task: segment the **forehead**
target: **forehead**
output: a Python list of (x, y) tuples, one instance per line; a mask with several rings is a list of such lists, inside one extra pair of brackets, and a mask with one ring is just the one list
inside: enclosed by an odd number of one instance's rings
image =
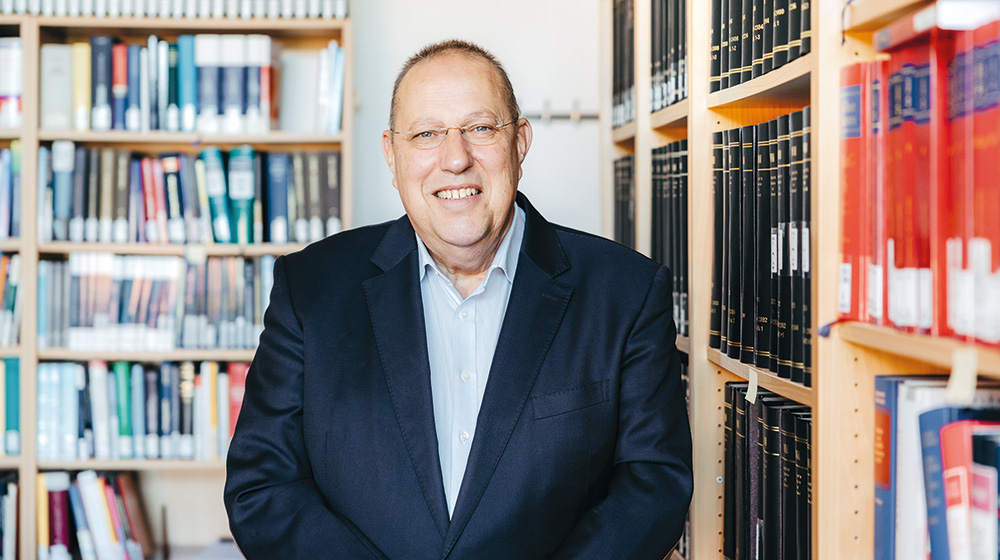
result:
[(397, 102), (398, 117), (402, 123), (423, 119), (441, 120), (489, 112), (499, 117), (503, 112), (503, 95), (500, 77), (496, 69), (489, 63), (481, 58), (461, 53), (444, 53), (414, 65), (404, 77), (400, 84)]

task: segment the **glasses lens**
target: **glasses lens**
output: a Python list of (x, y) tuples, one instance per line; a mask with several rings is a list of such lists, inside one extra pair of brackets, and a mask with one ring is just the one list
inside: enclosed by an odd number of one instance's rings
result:
[(413, 135), (410, 139), (411, 142), (415, 147), (423, 149), (428, 149), (436, 147), (441, 144), (447, 131), (428, 130)]
[(465, 134), (466, 139), (471, 143), (478, 145), (487, 145), (493, 143), (498, 129), (494, 125), (486, 123), (479, 123), (473, 125), (466, 129)]

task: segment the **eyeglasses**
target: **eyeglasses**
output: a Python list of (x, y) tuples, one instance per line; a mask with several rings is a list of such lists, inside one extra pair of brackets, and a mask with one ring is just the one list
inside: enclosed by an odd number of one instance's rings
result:
[(458, 130), (468, 143), (479, 146), (486, 146), (494, 144), (497, 140), (501, 129), (515, 123), (517, 119), (498, 125), (487, 122), (476, 122), (465, 126), (453, 127), (432, 128), (415, 131), (390, 131), (395, 135), (400, 135), (411, 145), (418, 149), (434, 149), (441, 145), (450, 130)]

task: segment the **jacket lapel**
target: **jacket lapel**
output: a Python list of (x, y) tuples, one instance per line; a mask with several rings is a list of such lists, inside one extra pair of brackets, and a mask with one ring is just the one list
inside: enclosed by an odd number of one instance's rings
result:
[(418, 280), (418, 265), (414, 233), (408, 219), (404, 216), (392, 224), (370, 261), (385, 272), (364, 282), (364, 289), (376, 341), (391, 399), (409, 456), (432, 517), (443, 538), (449, 525), (434, 423), (430, 375), (421, 295)]
[(526, 228), (511, 294), (491, 366), (489, 378), (478, 417), (474, 441), (457, 501), (445, 540), (444, 557), (449, 554), (478, 505), (521, 414), (542, 363), (561, 322), (573, 291), (571, 287), (553, 278), (570, 267), (556, 237), (554, 228), (539, 215), (521, 194), (516, 201), (524, 208), (526, 215)]

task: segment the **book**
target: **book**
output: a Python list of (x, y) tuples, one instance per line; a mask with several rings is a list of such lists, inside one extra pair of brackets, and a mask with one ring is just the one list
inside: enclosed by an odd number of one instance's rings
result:
[(939, 432), (941, 463), (942, 470), (949, 552), (951, 558), (972, 558), (972, 508), (971, 504), (972, 486), (972, 442), (973, 434), (987, 434), (1000, 435), (1000, 421), (958, 420), (942, 426)]
[(73, 128), (74, 56), (74, 46), (67, 44), (48, 43), (40, 46), (40, 65), (39, 70), (41, 86), (40, 91), (40, 128), (47, 130), (69, 130)]

